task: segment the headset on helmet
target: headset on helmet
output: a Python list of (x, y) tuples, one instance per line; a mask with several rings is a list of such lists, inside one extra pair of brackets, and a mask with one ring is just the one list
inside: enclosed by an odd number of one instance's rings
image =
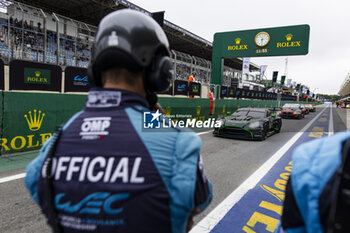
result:
[(142, 71), (144, 76), (144, 84), (147, 92), (158, 92), (168, 90), (172, 77), (172, 65), (169, 56), (169, 43), (163, 30), (155, 20), (143, 13), (129, 9), (124, 9), (113, 12), (104, 17), (99, 24), (92, 49), (91, 58), (88, 69), (88, 74), (90, 85), (99, 87), (102, 86), (101, 77), (101, 72), (110, 68), (117, 67), (121, 67), (133, 71)]

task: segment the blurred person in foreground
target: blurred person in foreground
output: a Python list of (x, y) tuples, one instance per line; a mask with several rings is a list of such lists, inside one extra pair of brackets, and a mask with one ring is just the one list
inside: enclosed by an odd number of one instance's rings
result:
[(350, 131), (338, 133), (330, 137), (314, 140), (301, 145), (294, 152), (292, 156), (292, 172), (286, 187), (286, 194), (283, 206), (283, 211), (280, 224), (275, 232), (280, 233), (286, 232), (287, 233), (331, 233), (350, 232), (349, 210), (350, 210)]
[[(75, 115), (47, 141), (41, 150), (39, 156), (27, 166), (25, 183), (35, 201), (41, 208), (54, 232), (121, 232), (125, 233), (160, 232), (180, 233), (189, 231), (193, 223), (192, 216), (204, 210), (210, 202), (212, 197), (211, 185), (204, 173), (200, 156), (201, 140), (195, 133), (176, 128), (160, 132), (155, 131), (145, 132), (143, 128), (143, 117), (145, 113), (155, 109), (158, 105), (155, 93), (168, 89), (172, 76), (168, 39), (160, 26), (151, 18), (143, 13), (127, 9), (114, 12), (103, 18), (99, 25), (92, 51), (92, 55), (88, 70), (90, 83), (93, 87), (89, 92), (85, 109)], [(155, 117), (161, 117), (157, 111)]]

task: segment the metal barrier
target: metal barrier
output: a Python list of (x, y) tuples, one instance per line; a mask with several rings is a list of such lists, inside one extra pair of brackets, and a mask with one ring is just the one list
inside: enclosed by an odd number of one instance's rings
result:
[(207, 60), (194, 56), (192, 56), (193, 60), (193, 74), (196, 78), (197, 81), (203, 83), (211, 83), (211, 62)]
[(177, 80), (181, 80), (188, 81), (188, 77), (192, 74), (193, 74), (193, 58), (188, 54), (187, 54), (173, 50), (172, 51), (172, 56), (174, 64), (174, 79)]

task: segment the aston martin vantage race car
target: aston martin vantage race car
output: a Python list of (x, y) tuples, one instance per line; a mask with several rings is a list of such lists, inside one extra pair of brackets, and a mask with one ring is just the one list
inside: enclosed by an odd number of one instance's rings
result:
[(269, 136), (275, 133), (279, 133), (281, 129), (282, 125), (282, 119), (276, 113), (277, 109), (259, 108), (243, 108), (239, 109), (231, 115), (223, 118), (219, 118), (221, 126), (214, 129), (213, 135), (232, 138), (252, 139), (265, 140)]

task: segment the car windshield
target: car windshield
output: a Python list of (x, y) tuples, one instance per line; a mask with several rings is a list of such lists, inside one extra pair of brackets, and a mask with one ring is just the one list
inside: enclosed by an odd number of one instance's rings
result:
[(254, 118), (264, 118), (265, 116), (265, 112), (263, 111), (246, 110), (239, 110), (232, 114), (232, 116), (236, 117), (239, 116), (248, 116)]

